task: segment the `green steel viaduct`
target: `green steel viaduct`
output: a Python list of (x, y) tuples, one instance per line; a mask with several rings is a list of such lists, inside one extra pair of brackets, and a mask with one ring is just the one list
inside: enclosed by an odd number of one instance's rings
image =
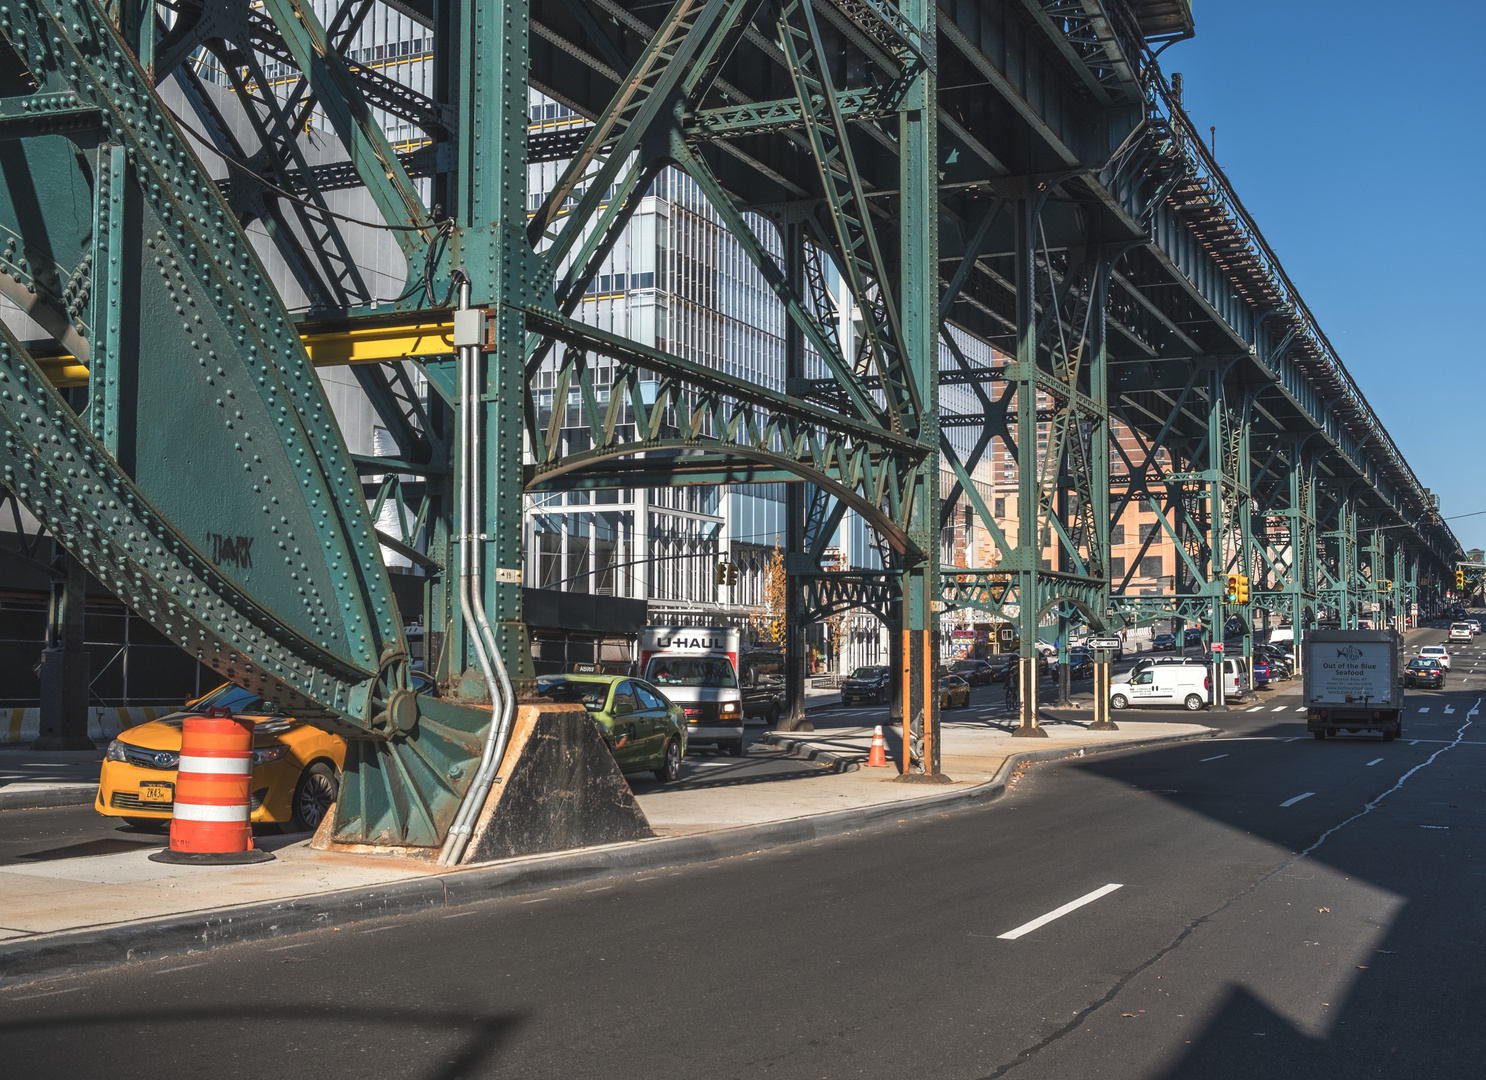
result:
[[(1195, 32), (1188, 0), (678, 0), (670, 5), (604, 0), (0, 0), (0, 288), (45, 334), (0, 340), (0, 484), (95, 577), (182, 647), (229, 678), (352, 740), (334, 832), (344, 842), (442, 846), (531, 673), (519, 575), (523, 494), (583, 489), (786, 481), (791, 627), (852, 607), (872, 610), (891, 628), (917, 772), (939, 771), (934, 629), (942, 610), (971, 607), (1016, 624), (1025, 651), (1047, 617), (1099, 631), (1169, 616), (1208, 626), (1284, 616), (1304, 630), (1324, 607), (1349, 626), (1372, 611), (1400, 618), (1451, 584), (1460, 547), (1194, 130), (1156, 61), (1162, 47)], [(787, 386), (779, 392), (583, 323), (580, 299), (654, 179), (667, 166), (685, 171), (744, 247), (787, 314)], [(427, 26), (433, 55), (432, 93), (417, 93), (347, 55), (347, 43), (381, 2)], [(1180, 562), (1164, 595), (1136, 595), (1110, 566), (1110, 532), (1137, 509), (1152, 513)], [(397, 446), (392, 458), (349, 454), (314, 370), (348, 362)], [(429, 663), (445, 693), (415, 695), (402, 622), (378, 549), (386, 545), (425, 570)], [(885, 561), (881, 572), (824, 571), (821, 553), (848, 508), (870, 523)], [(994, 566), (941, 571), (940, 529), (967, 505), (995, 538)], [(1016, 460), (1016, 527), (1003, 533), (971, 479), (998, 448)], [(353, 254), (368, 227), (393, 237), (406, 268), (395, 297), (377, 297)], [(245, 231), (255, 222), (310, 304), (291, 315)], [(529, 87), (592, 121), (569, 132), (529, 133)], [(845, 340), (821, 301), (828, 276), (851, 293), (861, 330)], [(327, 193), (362, 187), (378, 219), (368, 223), (332, 211)], [(242, 122), (202, 82), (204, 61), (225, 73)], [(566, 162), (550, 192), (528, 192), (529, 163)], [(389, 499), (407, 508), (400, 536), (378, 531), (376, 512)], [(989, 366), (964, 355), (949, 327), (1006, 358)], [(307, 144), (311, 116), (339, 142), (333, 161)], [(939, 387), (967, 387), (973, 410), (945, 412)], [(777, 259), (744, 220), (748, 213), (778, 229)], [(378, 115), (406, 122), (415, 137), (390, 145)], [(1248, 602), (1228, 603), (1226, 576), (1249, 578)], [(1023, 733), (1036, 734), (1035, 694), (1024, 694)], [(800, 686), (802, 641), (790, 640), (791, 681)], [(537, 396), (537, 369), (555, 371), (554, 392)], [(957, 452), (946, 432), (973, 429)]]

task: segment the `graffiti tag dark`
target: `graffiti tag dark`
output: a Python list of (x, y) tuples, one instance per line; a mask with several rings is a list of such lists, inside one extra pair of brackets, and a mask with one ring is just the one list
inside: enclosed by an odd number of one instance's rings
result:
[(252, 569), (251, 548), (254, 537), (242, 536), (234, 537), (211, 533), (208, 538), (212, 546), (212, 561), (219, 565), (230, 564), (242, 569)]

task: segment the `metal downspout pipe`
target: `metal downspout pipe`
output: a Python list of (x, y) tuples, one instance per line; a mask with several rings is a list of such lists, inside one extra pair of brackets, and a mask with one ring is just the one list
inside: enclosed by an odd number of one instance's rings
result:
[[(463, 344), (458, 347), (460, 390), (460, 489), (459, 494), (460, 606), (465, 632), (484, 677), (492, 703), (491, 724), (476, 773), (458, 809), (438, 859), (439, 866), (458, 865), (472, 835), (474, 823), (487, 798), (509, 738), (515, 706), (515, 696), (483, 603), (482, 530), (477, 532), (475, 517), (482, 509), (480, 441), (478, 368), (481, 350), (479, 344)], [(469, 311), (470, 289), (467, 279), (460, 283), (460, 311)]]

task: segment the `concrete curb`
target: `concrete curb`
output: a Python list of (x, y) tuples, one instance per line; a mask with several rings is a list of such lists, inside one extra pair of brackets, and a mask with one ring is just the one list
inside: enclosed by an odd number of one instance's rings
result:
[(981, 804), (1002, 794), (1014, 769), (1020, 764), (1157, 745), (1209, 739), (1220, 732), (1210, 727), (1205, 732), (1153, 737), (1117, 745), (1056, 748), (1010, 754), (994, 778), (982, 784), (901, 802), (753, 825), (693, 836), (668, 837), (515, 859), (390, 884), (184, 914), (91, 930), (71, 931), (0, 941), (0, 988), (138, 961), (378, 919), (526, 894), (620, 874), (712, 861)]
[(48, 808), (92, 804), (95, 799), (98, 787), (97, 783), (56, 783), (43, 788), (20, 790), (0, 790), (0, 811)]

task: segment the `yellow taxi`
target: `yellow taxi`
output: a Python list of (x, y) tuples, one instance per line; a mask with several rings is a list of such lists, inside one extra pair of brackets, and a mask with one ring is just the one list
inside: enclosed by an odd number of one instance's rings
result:
[(970, 700), (970, 686), (966, 680), (957, 675), (947, 675), (940, 678), (940, 709), (944, 710), (960, 707), (968, 707)]
[(128, 729), (108, 745), (94, 807), (101, 814), (120, 818), (139, 828), (159, 828), (171, 818), (178, 761), (182, 744), (182, 722), (186, 716), (205, 712), (208, 707), (224, 707), (255, 722), (250, 821), (255, 825), (279, 824), (291, 831), (313, 831), (336, 801), (346, 748), (344, 739), (282, 714), (275, 704), (232, 684), (224, 684), (169, 716)]

